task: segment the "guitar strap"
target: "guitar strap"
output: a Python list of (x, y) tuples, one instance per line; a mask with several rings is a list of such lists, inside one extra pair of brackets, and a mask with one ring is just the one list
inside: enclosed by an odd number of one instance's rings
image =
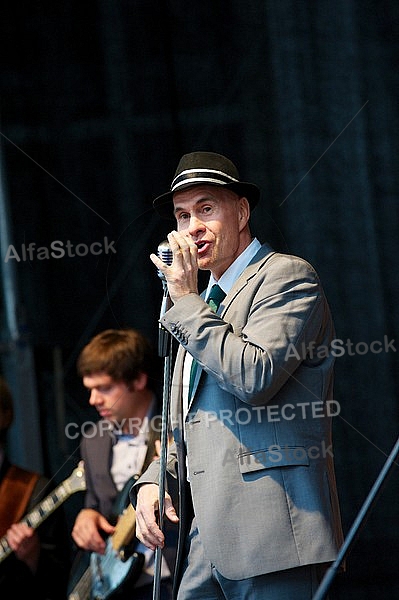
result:
[(15, 523), (19, 522), (25, 513), (35, 485), (39, 478), (39, 474), (24, 469), (15, 465), (10, 465), (0, 485), (0, 537), (4, 536), (10, 526)]

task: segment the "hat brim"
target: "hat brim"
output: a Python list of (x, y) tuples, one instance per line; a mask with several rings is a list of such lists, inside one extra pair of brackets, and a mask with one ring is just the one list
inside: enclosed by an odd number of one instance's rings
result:
[[(246, 197), (249, 203), (251, 210), (257, 205), (260, 197), (260, 189), (255, 184), (244, 182), (236, 182), (238, 183), (220, 184), (205, 183), (208, 185), (215, 185), (219, 187), (230, 189), (236, 193), (241, 197)], [(153, 206), (160, 216), (167, 219), (174, 219), (173, 206), (173, 198), (175, 191), (169, 191), (155, 198), (153, 202)], [(186, 185), (182, 185), (179, 189), (180, 190), (189, 188), (200, 184), (193, 184), (187, 183)]]

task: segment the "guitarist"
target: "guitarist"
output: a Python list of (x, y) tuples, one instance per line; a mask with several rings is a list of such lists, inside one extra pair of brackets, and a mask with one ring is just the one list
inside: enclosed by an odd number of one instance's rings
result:
[[(72, 531), (72, 537), (79, 549), (104, 555), (106, 548), (106, 538), (114, 533), (117, 514), (113, 514), (116, 501), (128, 481), (139, 476), (153, 459), (158, 457), (155, 442), (159, 443), (161, 425), (157, 411), (156, 396), (154, 390), (155, 379), (153, 374), (156, 360), (149, 341), (135, 329), (109, 329), (98, 334), (84, 347), (78, 359), (77, 369), (89, 394), (89, 402), (98, 412), (101, 420), (82, 435), (80, 450), (85, 465), (86, 489), (83, 509), (78, 513)], [(117, 599), (151, 600), (153, 591), (153, 570), (154, 553), (137, 541), (135, 550), (145, 555), (142, 572), (132, 580), (127, 579), (118, 591)], [(173, 550), (169, 565), (165, 559), (162, 568), (162, 599), (169, 600), (171, 596), (171, 578), (174, 557)]]
[(35, 597), (41, 600), (61, 600), (66, 598), (67, 582), (67, 574), (70, 563), (70, 546), (68, 532), (63, 512), (58, 509), (36, 529), (30, 527), (25, 523), (18, 522), (29, 512), (50, 492), (48, 478), (12, 464), (7, 455), (7, 439), (13, 419), (13, 401), (10, 389), (4, 378), (0, 377), (0, 538), (5, 537), (12, 552), (0, 562), (0, 595), (3, 600), (16, 597)]

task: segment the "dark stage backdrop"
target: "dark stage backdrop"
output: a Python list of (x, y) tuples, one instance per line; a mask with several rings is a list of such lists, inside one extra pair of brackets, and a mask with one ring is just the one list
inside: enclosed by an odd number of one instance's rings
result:
[[(44, 468), (57, 480), (70, 472), (78, 439), (64, 436), (65, 423), (81, 424), (93, 417), (74, 369), (79, 350), (92, 336), (106, 327), (136, 326), (156, 344), (162, 288), (149, 256), (172, 226), (153, 214), (151, 199), (168, 188), (180, 154), (201, 149), (226, 153), (239, 165), (243, 178), (260, 184), (263, 199), (251, 217), (255, 234), (281, 251), (301, 255), (313, 264), (322, 278), (335, 317), (339, 354), (337, 358), (335, 396), (342, 412), (334, 420), (336, 466), (345, 532), (350, 527), (397, 438), (398, 419), (398, 159), (399, 3), (377, 0), (262, 1), (102, 0), (72, 1), (9, 3), (2, 13), (0, 36), (2, 69), (0, 74), (3, 193), (9, 208), (10, 238), (2, 238), (2, 368), (18, 370), (22, 351), (27, 375), (19, 379), (19, 397), (37, 398), (36, 446), (41, 448)], [(398, 474), (397, 465), (349, 557), (347, 574), (337, 579), (332, 599), (398, 598), (399, 525)], [(9, 286), (17, 296), (18, 341), (9, 339)], [(158, 382), (162, 388), (162, 363)]]

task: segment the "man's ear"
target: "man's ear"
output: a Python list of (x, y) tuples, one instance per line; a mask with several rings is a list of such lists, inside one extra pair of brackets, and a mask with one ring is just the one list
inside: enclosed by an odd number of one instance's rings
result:
[(128, 386), (130, 391), (142, 391), (147, 387), (148, 379), (148, 375), (142, 372), (138, 374), (138, 375)]
[(250, 216), (250, 210), (249, 203), (246, 197), (241, 197), (239, 200), (239, 212), (240, 230), (242, 230), (248, 223)]

